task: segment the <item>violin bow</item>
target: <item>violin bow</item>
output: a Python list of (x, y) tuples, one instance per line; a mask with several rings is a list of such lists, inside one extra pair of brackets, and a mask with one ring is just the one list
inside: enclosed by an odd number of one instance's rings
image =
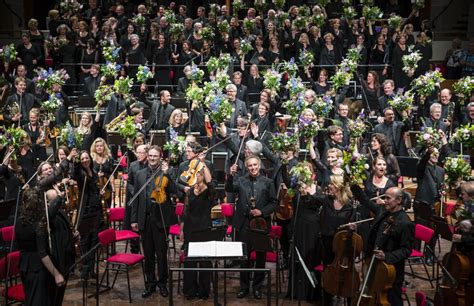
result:
[(226, 137), (220, 141), (210, 147), (202, 152), (204, 154), (206, 154), (213, 149), (219, 145), (223, 143), (229, 139), (233, 135), (230, 135)]
[(6, 156), (5, 156), (2, 164), (6, 166), (5, 161), (7, 161), (13, 153), (15, 150), (16, 149), (11, 149), (9, 153), (8, 152)]
[[(368, 199), (372, 201), (383, 197), (386, 195), (384, 194)], [(399, 188), (402, 190), (410, 188), (417, 186), (416, 184), (413, 184), (402, 188)]]
[(85, 188), (87, 181), (87, 173), (84, 179), (83, 187), (81, 195), (81, 200), (79, 206), (79, 210), (78, 215), (76, 221), (77, 222), (73, 225), (76, 232), (78, 230), (79, 220), (80, 222), (82, 211), (83, 213), (83, 202), (85, 190)]
[(237, 165), (239, 160), (240, 155), (244, 144), (245, 142), (246, 137), (247, 139), (247, 134), (249, 129), (252, 122), (253, 121), (249, 120), (247, 127), (246, 127), (244, 135), (242, 139), (238, 153), (235, 161), (234, 165)]
[(48, 210), (48, 206), (47, 195), (45, 191), (44, 194), (44, 201), (45, 209), (46, 219), (46, 223), (48, 238), (50, 250), (52, 253), (52, 243), (51, 239), (50, 226)]
[(104, 185), (101, 190), (100, 193), (102, 193), (106, 190), (105, 189), (110, 182), (115, 173), (120, 165), (123, 159), (128, 153), (129, 152), (125, 152), (125, 154), (123, 154), (115, 168)]
[[(34, 178), (37, 176), (39, 169), (30, 177), (30, 178), (22, 187), (22, 188), (20, 189), (25, 190), (29, 184), (33, 179)], [(52, 154), (44, 161), (47, 162), (51, 159), (51, 157), (54, 155)]]

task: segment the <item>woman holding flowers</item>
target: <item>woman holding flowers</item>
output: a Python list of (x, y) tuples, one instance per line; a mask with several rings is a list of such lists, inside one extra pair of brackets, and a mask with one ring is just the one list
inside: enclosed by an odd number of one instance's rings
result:
[(324, 189), (326, 189), (330, 183), (330, 178), (336, 175), (341, 177), (343, 173), (342, 166), (342, 151), (336, 148), (332, 148), (327, 151), (327, 156), (326, 161), (321, 161), (319, 154), (315, 151), (313, 143), (310, 144), (309, 149), (311, 160), (316, 167), (318, 171), (318, 184)]
[(375, 67), (374, 69), (377, 73), (381, 82), (383, 82), (388, 76), (389, 51), (389, 49), (386, 44), (386, 38), (382, 34), (377, 37), (376, 42), (374, 46), (371, 51), (371, 55), (370, 57), (369, 64), (374, 65), (378, 65), (382, 67)]
[(244, 72), (245, 78), (244, 78), (248, 91), (249, 103), (253, 104), (254, 103), (258, 103), (260, 94), (264, 87), (263, 86), (263, 79), (259, 74), (259, 69), (257, 65), (253, 64), (251, 66), (249, 72), (249, 74), (245, 72), (245, 68), (243, 62), (241, 64), (241, 68)]
[[(101, 181), (101, 188), (104, 188), (104, 183), (108, 180), (114, 169), (114, 162), (109, 148), (105, 140), (101, 138), (96, 138), (92, 144), (90, 151), (91, 160), (93, 172), (98, 176), (99, 181)], [(113, 197), (110, 195), (113, 194), (115, 189), (113, 183), (109, 183), (101, 196), (107, 205), (109, 208)], [(110, 180), (113, 182), (113, 176)]]
[(81, 115), (81, 119), (78, 126), (77, 131), (78, 133), (83, 135), (82, 150), (89, 150), (93, 142), (99, 135), (100, 130), (99, 129), (100, 113), (98, 109), (97, 111), (94, 120), (93, 120), (92, 116), (89, 112), (85, 112)]
[(327, 92), (331, 90), (331, 85), (327, 82), (328, 80), (329, 73), (327, 72), (329, 71), (324, 68), (322, 68), (319, 73), (317, 82), (311, 80), (312, 88), (317, 95), (323, 95), (327, 93)]
[(165, 132), (166, 142), (171, 141), (169, 140), (174, 139), (178, 136), (185, 136), (186, 132), (186, 128), (187, 126), (185, 121), (183, 118), (183, 114), (181, 110), (179, 109), (175, 109), (171, 114), (169, 120), (169, 125), (170, 126), (166, 127)]
[(420, 32), (417, 37), (416, 45), (415, 46), (415, 50), (417, 50), (421, 53), (422, 57), (420, 61), (418, 63), (418, 67), (415, 72), (414, 78), (415, 76), (415, 78), (423, 74), (427, 71), (429, 70), (429, 62), (432, 57), (433, 52), (431, 43), (428, 36), (424, 32)]
[[(127, 70), (127, 75), (132, 78), (136, 78), (136, 73), (137, 75), (139, 65), (145, 65), (146, 59), (142, 46), (140, 44), (139, 36), (136, 34), (131, 34), (130, 39), (131, 47), (126, 51), (125, 58), (125, 66)], [(137, 89), (138, 92), (138, 87), (133, 87)]]

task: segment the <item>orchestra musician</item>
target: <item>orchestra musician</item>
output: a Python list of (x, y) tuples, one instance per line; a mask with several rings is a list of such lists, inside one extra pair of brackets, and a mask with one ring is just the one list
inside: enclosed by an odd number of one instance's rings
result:
[[(107, 207), (110, 207), (112, 200), (112, 196), (114, 192), (115, 187), (113, 183), (113, 177), (106, 187), (105, 185), (107, 181), (113, 172), (114, 168), (114, 162), (109, 148), (105, 140), (101, 138), (96, 138), (92, 144), (90, 150), (90, 154), (92, 158), (92, 164), (94, 172), (98, 175), (99, 180), (98, 184), (101, 192), (101, 198), (104, 202)], [(105, 186), (103, 194), (102, 191)]]
[(99, 136), (100, 132), (99, 126), (100, 118), (100, 112), (98, 108), (95, 117), (93, 121), (92, 115), (88, 112), (84, 112), (81, 116), (81, 119), (77, 128), (77, 132), (83, 136), (82, 150), (90, 150), (93, 142)]
[[(261, 161), (258, 156), (248, 156), (245, 160), (245, 166), (249, 174), (239, 177), (234, 177), (237, 171), (237, 165), (231, 166), (231, 175), (226, 183), (228, 191), (238, 193), (233, 222), (233, 226), (236, 231), (236, 240), (244, 242), (247, 244), (248, 255), (254, 250), (256, 251), (256, 268), (265, 268), (265, 262), (266, 251), (259, 250), (257, 245), (252, 245), (250, 222), (252, 218), (260, 217), (265, 219), (267, 227), (271, 225), (270, 216), (278, 206), (276, 193), (273, 181), (260, 173)], [(240, 277), (240, 290), (237, 296), (239, 298), (243, 298), (249, 294), (250, 286), (249, 272), (241, 272)], [(262, 295), (261, 290), (264, 278), (264, 273), (255, 273), (253, 280), (253, 294), (256, 299), (261, 299)], [(242, 265), (243, 268), (249, 267), (249, 261), (245, 261)]]
[(5, 120), (8, 125), (23, 125), (28, 123), (28, 115), (30, 110), (34, 107), (40, 107), (41, 104), (37, 98), (32, 94), (25, 92), (26, 88), (26, 82), (24, 78), (17, 77), (15, 81), (16, 92), (8, 97), (2, 111)]
[(171, 114), (175, 108), (171, 103), (171, 93), (167, 90), (161, 90), (160, 93), (160, 102), (154, 102), (150, 105), (149, 105), (151, 109), (149, 118), (145, 128), (146, 132), (148, 132), (151, 130), (163, 130), (167, 127)]
[(22, 128), (29, 136), (32, 142), (32, 148), (35, 158), (41, 160), (46, 160), (47, 156), (46, 151), (46, 137), (48, 137), (49, 131), (49, 121), (44, 119), (42, 127), (39, 121), (40, 114), (40, 110), (36, 108), (32, 108), (29, 113), (29, 120), (28, 124), (22, 126)]
[[(168, 273), (168, 262), (167, 255), (169, 226), (177, 223), (177, 219), (170, 195), (174, 192), (175, 184), (168, 174), (169, 167), (166, 162), (161, 162), (161, 149), (154, 145), (149, 148), (147, 157), (149, 166), (137, 172), (134, 181), (134, 194), (140, 193), (132, 207), (132, 213), (131, 217), (132, 229), (140, 232), (141, 239), (144, 252), (145, 260), (146, 287), (142, 294), (143, 299), (149, 297), (156, 291), (157, 285), (163, 298), (169, 295), (167, 287)], [(163, 203), (158, 203), (151, 197), (155, 192), (163, 195)], [(158, 270), (159, 280), (156, 279), (156, 263), (158, 263)], [(145, 189), (139, 190), (145, 185)]]

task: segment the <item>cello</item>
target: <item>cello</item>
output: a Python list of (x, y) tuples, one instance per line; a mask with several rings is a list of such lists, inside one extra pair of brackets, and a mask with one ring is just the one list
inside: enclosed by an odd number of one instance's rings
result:
[(291, 219), (293, 215), (293, 208), (292, 204), (293, 196), (292, 196), (288, 194), (288, 187), (287, 189), (285, 185), (283, 182), (280, 186), (278, 194), (279, 204), (276, 211), (275, 212), (275, 218), (278, 220), (283, 220), (283, 221)]
[[(375, 305), (388, 306), (392, 305), (388, 302), (387, 292), (390, 287), (391, 288), (396, 276), (396, 271), (394, 265), (388, 264), (376, 258), (374, 253), (371, 257), (362, 287), (357, 294), (357, 298), (352, 301), (352, 306), (377, 306)], [(395, 217), (391, 216), (387, 219), (387, 224), (383, 232), (384, 238), (380, 245), (375, 248), (376, 250), (382, 248), (388, 236), (388, 232), (395, 221)]]
[(361, 236), (349, 229), (337, 232), (333, 240), (333, 249), (335, 253), (335, 257), (333, 261), (324, 271), (322, 275), (323, 287), (330, 295), (345, 297), (353, 297), (356, 289), (358, 289), (360, 285), (360, 280), (358, 272), (356, 272), (354, 265), (354, 259), (362, 253), (363, 243)]

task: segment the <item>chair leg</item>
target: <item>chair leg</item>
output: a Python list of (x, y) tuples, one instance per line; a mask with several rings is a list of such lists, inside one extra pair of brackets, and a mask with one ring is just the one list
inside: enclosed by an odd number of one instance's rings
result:
[(423, 266), (427, 276), (427, 278), (429, 281), (432, 288), (434, 288), (432, 281), (432, 279), (429, 274), (426, 264), (426, 262), (424, 258), (422, 258), (422, 260)]
[(129, 273), (129, 268), (127, 265), (126, 270), (127, 284), (128, 288), (129, 298), (129, 302), (132, 303), (131, 292), (130, 284)]
[(116, 271), (113, 281), (111, 288), (112, 289), (113, 288), (117, 278), (119, 271), (118, 267), (116, 270)]
[(411, 274), (414, 278), (415, 276), (411, 262), (411, 261), (409, 258), (407, 261), (409, 265), (411, 273)]
[(107, 261), (105, 269), (103, 273), (99, 284), (99, 288), (101, 287), (104, 279), (109, 267), (109, 263)]

